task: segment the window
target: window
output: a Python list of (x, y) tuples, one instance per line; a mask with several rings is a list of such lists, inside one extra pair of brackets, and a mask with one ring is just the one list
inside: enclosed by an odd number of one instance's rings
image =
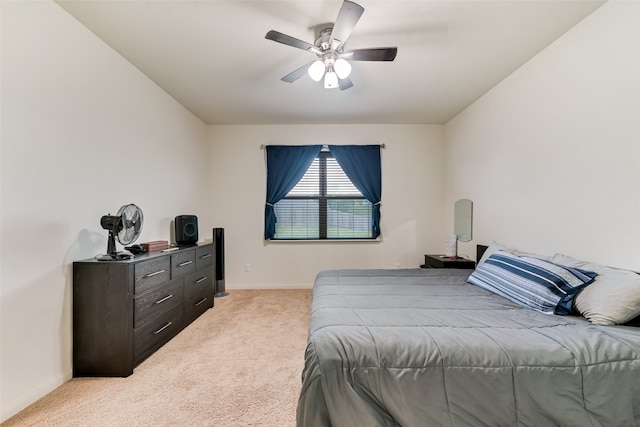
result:
[(267, 181), (265, 203), (265, 222), (264, 239), (297, 239), (301, 240), (375, 238), (380, 237), (381, 199), (382, 193), (381, 176), (380, 145), (329, 145), (324, 148), (320, 145), (301, 145), (297, 146), (269, 145), (266, 149)]
[(375, 238), (372, 224), (373, 206), (352, 183), (336, 160), (329, 151), (321, 151), (303, 176), (289, 193), (273, 206), (277, 219), (274, 239), (301, 240), (330, 239), (371, 239)]

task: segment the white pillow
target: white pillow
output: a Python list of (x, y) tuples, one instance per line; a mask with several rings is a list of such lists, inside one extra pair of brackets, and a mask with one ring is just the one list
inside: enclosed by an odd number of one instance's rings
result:
[(555, 254), (550, 261), (563, 265), (594, 271), (599, 274), (593, 282), (578, 293), (574, 301), (575, 308), (587, 319), (594, 324), (603, 325), (609, 325), (625, 323), (640, 315), (640, 275), (632, 271), (613, 268), (578, 260), (562, 254)]

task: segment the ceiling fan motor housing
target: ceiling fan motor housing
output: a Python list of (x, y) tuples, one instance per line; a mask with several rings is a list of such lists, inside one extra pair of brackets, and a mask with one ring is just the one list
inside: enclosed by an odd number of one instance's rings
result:
[(315, 40), (314, 45), (320, 49), (323, 52), (331, 48), (330, 43), (331, 34), (333, 29), (334, 23), (325, 23), (313, 27), (315, 31)]

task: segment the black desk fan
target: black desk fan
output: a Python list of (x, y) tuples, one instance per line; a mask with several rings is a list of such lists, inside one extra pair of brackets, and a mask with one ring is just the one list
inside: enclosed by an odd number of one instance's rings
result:
[(121, 207), (115, 216), (109, 214), (101, 217), (100, 224), (104, 229), (109, 231), (107, 249), (107, 253), (96, 257), (99, 261), (108, 261), (128, 259), (133, 257), (132, 253), (124, 252), (117, 252), (115, 242), (116, 238), (121, 245), (127, 245), (133, 243), (139, 236), (142, 230), (143, 220), (143, 214), (141, 209), (134, 204), (129, 204)]

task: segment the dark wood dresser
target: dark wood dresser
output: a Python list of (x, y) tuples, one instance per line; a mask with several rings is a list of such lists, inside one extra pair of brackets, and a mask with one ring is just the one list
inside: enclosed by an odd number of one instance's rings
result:
[(73, 262), (73, 377), (94, 376), (125, 377), (131, 375), (135, 367), (208, 309), (213, 307), (215, 259), (214, 245), (210, 243), (181, 248), (170, 252), (156, 252), (138, 255), (133, 259), (118, 261), (99, 261), (92, 259)]

